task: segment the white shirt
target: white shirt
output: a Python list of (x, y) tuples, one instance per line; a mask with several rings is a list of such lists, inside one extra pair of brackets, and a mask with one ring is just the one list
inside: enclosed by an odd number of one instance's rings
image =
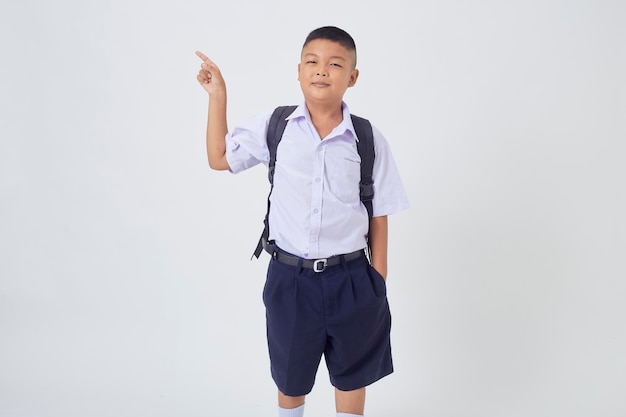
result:
[[(309, 259), (326, 258), (335, 255), (348, 253), (364, 248), (369, 225), (367, 212), (359, 197), (360, 161), (356, 145), (356, 136), (347, 105), (343, 103), (343, 120), (326, 138), (321, 138), (312, 123), (307, 107), (303, 103), (289, 116), (285, 131), (277, 149), (274, 180), (269, 217), (270, 240), (274, 240), (279, 248), (298, 256)], [(373, 126), (375, 153), (373, 170), (374, 196), (372, 204), (374, 217), (389, 215), (408, 208), (409, 204), (388, 144), (382, 134)], [(269, 162), (269, 153), (266, 142), (266, 134), (272, 110), (259, 114), (240, 124), (226, 135), (226, 157), (232, 173), (237, 173), (261, 163), (267, 166)]]

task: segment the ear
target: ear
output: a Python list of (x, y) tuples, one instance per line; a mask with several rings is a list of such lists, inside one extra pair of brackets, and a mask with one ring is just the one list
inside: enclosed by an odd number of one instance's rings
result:
[(297, 69), (298, 71), (298, 76), (297, 78), (299, 82), (300, 80), (300, 75), (301, 63), (298, 63)]
[(355, 85), (359, 75), (359, 71), (358, 69), (354, 69), (350, 75), (350, 80), (348, 86), (349, 87), (351, 87)]

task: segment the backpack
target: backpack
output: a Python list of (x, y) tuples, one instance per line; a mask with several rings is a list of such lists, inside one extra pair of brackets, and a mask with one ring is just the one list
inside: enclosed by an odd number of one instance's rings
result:
[[(287, 124), (287, 118), (298, 106), (280, 106), (275, 109), (270, 119), (266, 138), (270, 157), (268, 167), (268, 176), (270, 187), (267, 204), (267, 211), (264, 220), (264, 229), (252, 257), (259, 258), (260, 252), (264, 249), (273, 256), (275, 249), (275, 245), (269, 241), (269, 222), (270, 198), (273, 188), (273, 181), (276, 157), (276, 151)], [(361, 160), (360, 168), (361, 176), (359, 187), (361, 201), (366, 208), (370, 223), (372, 218), (372, 202), (374, 194), (372, 173), (375, 155), (372, 125), (368, 120), (351, 114), (352, 122), (358, 139), (357, 144), (357, 150)], [(367, 242), (367, 256), (371, 259), (370, 237), (368, 229)]]

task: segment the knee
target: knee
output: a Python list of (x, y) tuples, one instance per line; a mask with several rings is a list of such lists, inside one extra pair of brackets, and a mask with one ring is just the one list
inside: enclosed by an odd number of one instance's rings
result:
[(278, 394), (278, 401), (280, 408), (291, 409), (299, 407), (304, 404), (305, 400), (305, 396), (290, 396), (283, 394), (279, 389)]

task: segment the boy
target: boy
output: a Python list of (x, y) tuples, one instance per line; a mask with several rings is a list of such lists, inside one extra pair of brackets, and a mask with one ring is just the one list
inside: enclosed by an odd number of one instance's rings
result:
[[(277, 151), (269, 221), (269, 240), (274, 244), (263, 293), (267, 322), (267, 334), (272, 376), (278, 388), (279, 417), (299, 417), (303, 416), (305, 395), (311, 391), (320, 360), (324, 356), (335, 391), (337, 417), (363, 416), (366, 386), (393, 372), (390, 342), (391, 318), (386, 296), (387, 252), (387, 215), (408, 208), (408, 202), (386, 140), (377, 129), (373, 128), (375, 144), (373, 217), (369, 223), (367, 212), (359, 197), (360, 161), (356, 146), (357, 139), (343, 96), (347, 89), (355, 85), (359, 72), (356, 68), (356, 47), (351, 36), (339, 28), (327, 26), (312, 31), (305, 41), (298, 66), (298, 78), (305, 101), (287, 118), (288, 122)], [(219, 68), (201, 52), (195, 52), (204, 61), (196, 78), (209, 95), (206, 141), (208, 161), (211, 168), (237, 173), (259, 163), (268, 164), (269, 156), (266, 137), (271, 111), (260, 114), (228, 132), (226, 116), (226, 87)], [(370, 233), (371, 265), (366, 256), (368, 227)]]

